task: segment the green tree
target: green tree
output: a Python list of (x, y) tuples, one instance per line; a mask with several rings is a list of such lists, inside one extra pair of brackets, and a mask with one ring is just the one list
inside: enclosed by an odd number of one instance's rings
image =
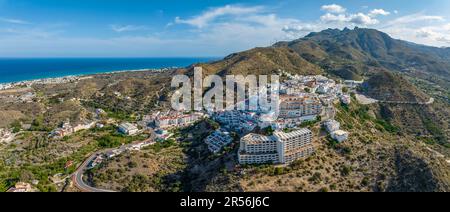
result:
[(350, 90), (346, 87), (343, 87), (342, 90), (343, 93), (348, 93), (349, 91)]

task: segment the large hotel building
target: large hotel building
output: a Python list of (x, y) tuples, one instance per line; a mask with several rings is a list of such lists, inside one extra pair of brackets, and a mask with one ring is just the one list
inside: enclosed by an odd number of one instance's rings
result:
[(314, 151), (312, 143), (312, 132), (307, 128), (288, 133), (280, 132), (275, 132), (273, 136), (266, 136), (255, 134), (250, 134), (242, 138), (240, 142), (239, 159), (240, 164), (262, 164), (266, 163), (283, 164), (289, 164), (300, 158), (303, 158), (311, 155)]
[(317, 115), (321, 113), (322, 105), (320, 101), (317, 97), (309, 96), (282, 95), (280, 98), (280, 118), (288, 119), (292, 118), (296, 118), (306, 116), (310, 116)]

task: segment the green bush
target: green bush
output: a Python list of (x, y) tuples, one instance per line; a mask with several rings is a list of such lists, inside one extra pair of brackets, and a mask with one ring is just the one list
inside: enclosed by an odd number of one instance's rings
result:
[(284, 169), (281, 167), (276, 167), (274, 170), (273, 174), (276, 176), (284, 174)]
[(346, 176), (350, 175), (350, 174), (352, 170), (352, 168), (348, 166), (342, 166), (340, 170), (342, 176)]
[(122, 144), (119, 138), (113, 136), (107, 135), (102, 137), (97, 140), (99, 146), (103, 148), (111, 148), (118, 147)]
[(375, 122), (379, 125), (385, 130), (388, 132), (393, 133), (397, 133), (401, 130), (399, 128), (384, 120), (379, 119)]
[(13, 122), (10, 126), (12, 129), (13, 133), (17, 133), (21, 131), (21, 123), (17, 120)]

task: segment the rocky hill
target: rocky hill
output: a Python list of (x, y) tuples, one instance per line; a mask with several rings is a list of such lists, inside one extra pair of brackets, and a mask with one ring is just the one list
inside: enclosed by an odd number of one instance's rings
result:
[[(196, 64), (203, 67), (207, 74), (219, 74), (223, 75), (230, 74), (271, 74), (278, 70), (283, 70), (295, 74), (322, 74), (336, 77), (338, 79), (345, 79), (366, 80), (365, 93), (376, 99), (386, 101), (428, 102), (432, 94), (444, 92), (450, 90), (450, 49), (424, 46), (392, 38), (385, 33), (371, 29), (356, 28), (352, 30), (346, 28), (345, 30), (330, 29), (310, 34), (303, 38), (288, 42), (280, 42), (270, 47), (264, 48), (258, 48), (230, 55), (222, 60), (206, 64)], [(417, 113), (410, 109), (418, 105), (394, 105), (390, 104), (384, 105), (379, 113), (384, 115), (386, 120), (397, 124), (403, 132), (409, 133), (414, 132), (422, 135), (438, 137), (442, 140), (448, 139), (448, 121), (449, 107), (448, 96), (442, 98), (433, 105), (423, 106)], [(416, 79), (427, 83), (426, 88), (433, 87), (439, 87), (441, 91), (425, 93), (409, 80)], [(443, 130), (429, 130), (430, 124), (443, 126)], [(193, 67), (189, 67), (188, 73), (192, 73)], [(414, 121), (405, 117), (412, 117)]]
[(379, 100), (388, 101), (394, 101), (421, 102), (425, 102), (429, 101), (430, 97), (407, 81), (401, 75), (384, 70), (381, 70), (369, 77), (365, 84), (365, 89), (367, 94), (372, 97)]
[[(415, 103), (424, 103), (430, 101), (431, 92), (427, 93), (412, 83), (411, 79), (420, 79), (435, 87), (440, 87), (446, 90), (450, 89), (450, 49), (425, 46), (395, 39), (384, 33), (376, 30), (356, 28), (354, 30), (346, 29), (342, 30), (332, 29), (310, 34), (303, 38), (289, 42), (280, 42), (271, 47), (254, 49), (230, 55), (223, 60), (208, 64), (200, 64), (208, 73), (231, 74), (270, 74), (279, 69), (298, 74), (322, 74), (344, 79), (366, 80), (363, 92), (372, 97), (384, 101), (401, 101)], [(349, 130), (366, 136), (360, 136), (347, 148), (355, 150), (361, 143), (366, 144), (368, 138), (377, 144), (372, 147), (364, 147), (360, 151), (381, 151), (387, 158), (383, 159), (379, 156), (365, 162), (360, 162), (382, 167), (387, 166), (396, 168), (388, 171), (392, 175), (378, 172), (371, 173), (374, 181), (384, 181), (381, 187), (372, 187), (373, 190), (384, 191), (417, 191), (448, 190), (450, 181), (448, 173), (448, 165), (443, 162), (433, 162), (433, 156), (422, 147), (413, 143), (426, 145), (449, 156), (449, 124), (450, 106), (449, 102), (439, 100), (430, 105), (381, 103), (372, 107), (371, 112), (375, 118), (374, 123), (388, 128), (370, 133), (363, 131), (375, 127), (370, 125), (360, 129)], [(257, 191), (264, 190), (297, 190), (292, 188), (285, 177), (262, 177), (265, 175), (253, 175), (239, 184), (245, 189)], [(305, 185), (302, 189), (311, 190), (320, 188), (316, 186), (311, 186), (307, 179), (299, 180)], [(357, 117), (350, 125), (368, 125), (367, 121)], [(350, 186), (359, 182), (350, 182), (346, 190), (359, 190)], [(303, 175), (294, 170), (288, 177)], [(278, 184), (279, 181), (288, 183), (284, 187)], [(231, 178), (222, 176), (218, 181)], [(377, 161), (388, 159), (389, 163)], [(327, 166), (326, 161), (322, 166)], [(327, 174), (321, 173), (322, 177)]]
[(364, 75), (366, 70), (363, 69), (372, 66), (385, 68), (389, 70), (396, 71), (416, 70), (433, 75), (437, 75), (450, 81), (450, 64), (449, 60), (450, 50), (446, 48), (429, 47), (391, 38), (390, 36), (377, 30), (369, 29), (356, 28), (352, 30), (346, 28), (345, 30), (331, 29), (316, 33), (312, 33), (305, 37), (291, 42), (282, 42), (274, 45), (280, 47), (287, 47), (294, 50), (310, 62), (320, 63), (331, 71), (347, 66), (352, 66), (354, 74), (359, 75)]
[(281, 69), (294, 74), (318, 74), (323, 73), (321, 68), (318, 66), (309, 62), (300, 56), (293, 50), (286, 48), (269, 47), (267, 48), (257, 48), (242, 52), (229, 55), (222, 60), (206, 64), (196, 64), (203, 67), (205, 74), (218, 74), (222, 75), (233, 74), (239, 74), (246, 75), (250, 74), (263, 75), (269, 75), (274, 73)]

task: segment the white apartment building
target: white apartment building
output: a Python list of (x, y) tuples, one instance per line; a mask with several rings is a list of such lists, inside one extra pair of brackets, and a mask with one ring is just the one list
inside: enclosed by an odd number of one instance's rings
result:
[(335, 120), (327, 120), (324, 124), (325, 129), (330, 133), (331, 133), (340, 129), (340, 123)]
[(166, 113), (162, 113), (158, 114), (155, 118), (155, 125), (157, 128), (166, 129), (176, 127), (180, 127), (187, 126), (201, 119), (204, 115), (205, 114), (197, 113), (185, 114), (177, 112), (170, 112), (170, 111)]
[(312, 143), (312, 132), (308, 129), (302, 129), (289, 133), (279, 132), (275, 132), (273, 136), (266, 136), (255, 134), (250, 134), (242, 138), (240, 143), (239, 158), (239, 162), (242, 164), (262, 164), (266, 163), (287, 164), (291, 163), (300, 158), (306, 157), (312, 154), (314, 150)]
[(225, 126), (225, 128), (239, 132), (248, 132), (253, 130), (258, 125), (256, 120), (255, 119), (256, 115), (255, 113), (251, 113), (234, 110), (232, 111), (227, 111), (221, 112), (216, 114), (215, 119), (217, 121), (223, 125)]
[(340, 123), (335, 120), (331, 119), (324, 122), (324, 126), (327, 131), (333, 139), (334, 139), (340, 143), (345, 141), (348, 140), (349, 136), (349, 133), (340, 129)]
[(316, 92), (320, 94), (326, 94), (330, 93), (334, 90), (335, 86), (335, 84), (333, 83), (323, 83), (325, 84), (320, 84), (317, 89)]
[(274, 135), (276, 138), (278, 145), (279, 163), (284, 164), (288, 164), (293, 162), (296, 160), (309, 156), (314, 153), (314, 149), (312, 145), (312, 132), (308, 129), (304, 128), (299, 130), (288, 133), (280, 132), (275, 132)]
[(128, 135), (136, 135), (139, 131), (139, 129), (134, 125), (130, 123), (121, 123), (123, 124), (119, 125), (118, 131), (121, 133)]
[(274, 163), (279, 163), (279, 158), (277, 140), (272, 136), (266, 136), (252, 133), (240, 139), (239, 160), (239, 164), (255, 164)]
[(233, 138), (231, 137), (229, 132), (222, 130), (218, 130), (214, 132), (209, 136), (205, 139), (205, 143), (208, 145), (208, 148), (211, 152), (216, 153), (220, 152), (223, 148), (231, 144), (233, 140)]
[(344, 141), (348, 140), (349, 137), (349, 133), (345, 131), (341, 130), (336, 130), (338, 131), (335, 131), (331, 133), (331, 137), (340, 143), (344, 142)]
[(317, 97), (311, 96), (300, 96), (284, 95), (280, 97), (280, 118), (296, 118), (304, 116), (309, 116), (318, 115), (321, 113), (322, 105), (320, 101)]

